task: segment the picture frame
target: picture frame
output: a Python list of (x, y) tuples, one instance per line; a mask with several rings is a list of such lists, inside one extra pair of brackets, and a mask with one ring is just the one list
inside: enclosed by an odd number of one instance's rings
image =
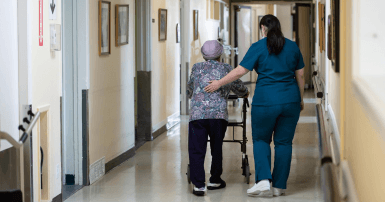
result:
[(194, 41), (197, 40), (198, 40), (199, 36), (199, 11), (197, 10), (193, 10), (193, 30), (194, 34), (193, 32)]
[(111, 2), (107, 1), (99, 1), (99, 55), (107, 55), (111, 54)]
[(318, 6), (319, 18), (319, 40), (320, 52), (322, 53), (325, 49), (325, 20), (326, 22), (325, 15), (325, 5), (319, 2)]
[(120, 46), (129, 44), (129, 6), (128, 4), (124, 5), (120, 4), (117, 4), (115, 7), (115, 44), (117, 47)]
[(159, 9), (159, 18), (158, 22), (159, 26), (159, 33), (158, 31), (159, 37), (159, 41), (166, 41), (167, 39), (167, 9)]
[(330, 15), (332, 14), (328, 15), (327, 22), (328, 35), (327, 38), (328, 36), (327, 51), (327, 55), (328, 59), (332, 61), (333, 59), (333, 41), (332, 24), (332, 15)]
[(180, 43), (180, 36), (181, 38), (180, 33), (180, 26), (178, 22), (176, 25), (176, 43)]
[(330, 55), (330, 59), (332, 62), (332, 69), (337, 73), (339, 73), (340, 69), (340, 58), (339, 53), (340, 37), (340, 33), (339, 29), (340, 25), (340, 12), (339, 14), (340, 6), (340, 0), (332, 0), (330, 5), (331, 7), (331, 32), (330, 36), (331, 40), (331, 44), (330, 51), (331, 51)]

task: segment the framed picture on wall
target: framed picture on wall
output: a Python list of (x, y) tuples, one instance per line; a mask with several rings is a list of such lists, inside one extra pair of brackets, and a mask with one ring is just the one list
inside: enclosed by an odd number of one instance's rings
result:
[(340, 41), (339, 30), (340, 12), (339, 14), (340, 6), (340, 1), (338, 0), (332, 0), (331, 3), (331, 17), (330, 36), (331, 40), (330, 55), (330, 59), (332, 62), (332, 67), (334, 71), (338, 73), (339, 71), (339, 60), (340, 62), (339, 53), (339, 47)]
[(329, 15), (327, 20), (328, 32), (328, 36), (327, 51), (327, 55), (329, 60), (333, 60), (333, 39), (332, 35), (333, 37), (332, 30), (332, 15)]
[(325, 49), (325, 16), (325, 6), (319, 2), (319, 35), (319, 40), (320, 52), (322, 53)]
[(105, 1), (99, 1), (99, 55), (109, 55), (111, 52), (111, 42), (110, 44), (111, 38), (110, 34), (111, 32), (111, 26), (110, 22), (111, 16), (111, 2)]
[(129, 5), (116, 5), (115, 8), (115, 44), (116, 46), (120, 46), (125, 45), (129, 43)]
[(167, 40), (167, 9), (159, 9), (159, 37), (159, 41), (163, 41)]
[(179, 23), (177, 23), (176, 28), (176, 43), (180, 43), (180, 27)]
[(193, 29), (194, 33), (193, 32), (194, 39), (195, 40), (193, 41), (198, 40), (199, 36), (199, 26), (198, 28), (199, 24), (199, 11), (197, 10), (193, 10), (193, 27), (194, 25)]

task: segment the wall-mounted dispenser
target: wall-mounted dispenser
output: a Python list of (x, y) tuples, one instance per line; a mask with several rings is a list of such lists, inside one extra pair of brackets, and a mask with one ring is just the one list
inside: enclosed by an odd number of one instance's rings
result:
[(50, 50), (53, 51), (61, 51), (61, 25), (59, 24), (51, 24), (50, 27)]

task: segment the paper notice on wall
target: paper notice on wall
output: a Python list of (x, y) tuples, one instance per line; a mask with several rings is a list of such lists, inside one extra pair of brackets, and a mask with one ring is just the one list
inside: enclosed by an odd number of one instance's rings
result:
[(39, 46), (43, 46), (43, 0), (39, 0)]

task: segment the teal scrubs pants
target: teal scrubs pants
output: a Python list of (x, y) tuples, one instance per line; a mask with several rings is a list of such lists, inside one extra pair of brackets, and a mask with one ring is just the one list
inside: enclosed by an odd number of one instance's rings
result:
[[(300, 103), (289, 103), (287, 104), (282, 104), (270, 106), (261, 106), (253, 105), (251, 110), (252, 120), (252, 126), (253, 146), (255, 165), (255, 178), (256, 182), (267, 179), (273, 182), (273, 187), (282, 189), (286, 189), (287, 184), (287, 180), (289, 176), (292, 156), (292, 144), (301, 109)], [(275, 151), (274, 168), (272, 173), (271, 170), (271, 155), (270, 144), (274, 139)]]

